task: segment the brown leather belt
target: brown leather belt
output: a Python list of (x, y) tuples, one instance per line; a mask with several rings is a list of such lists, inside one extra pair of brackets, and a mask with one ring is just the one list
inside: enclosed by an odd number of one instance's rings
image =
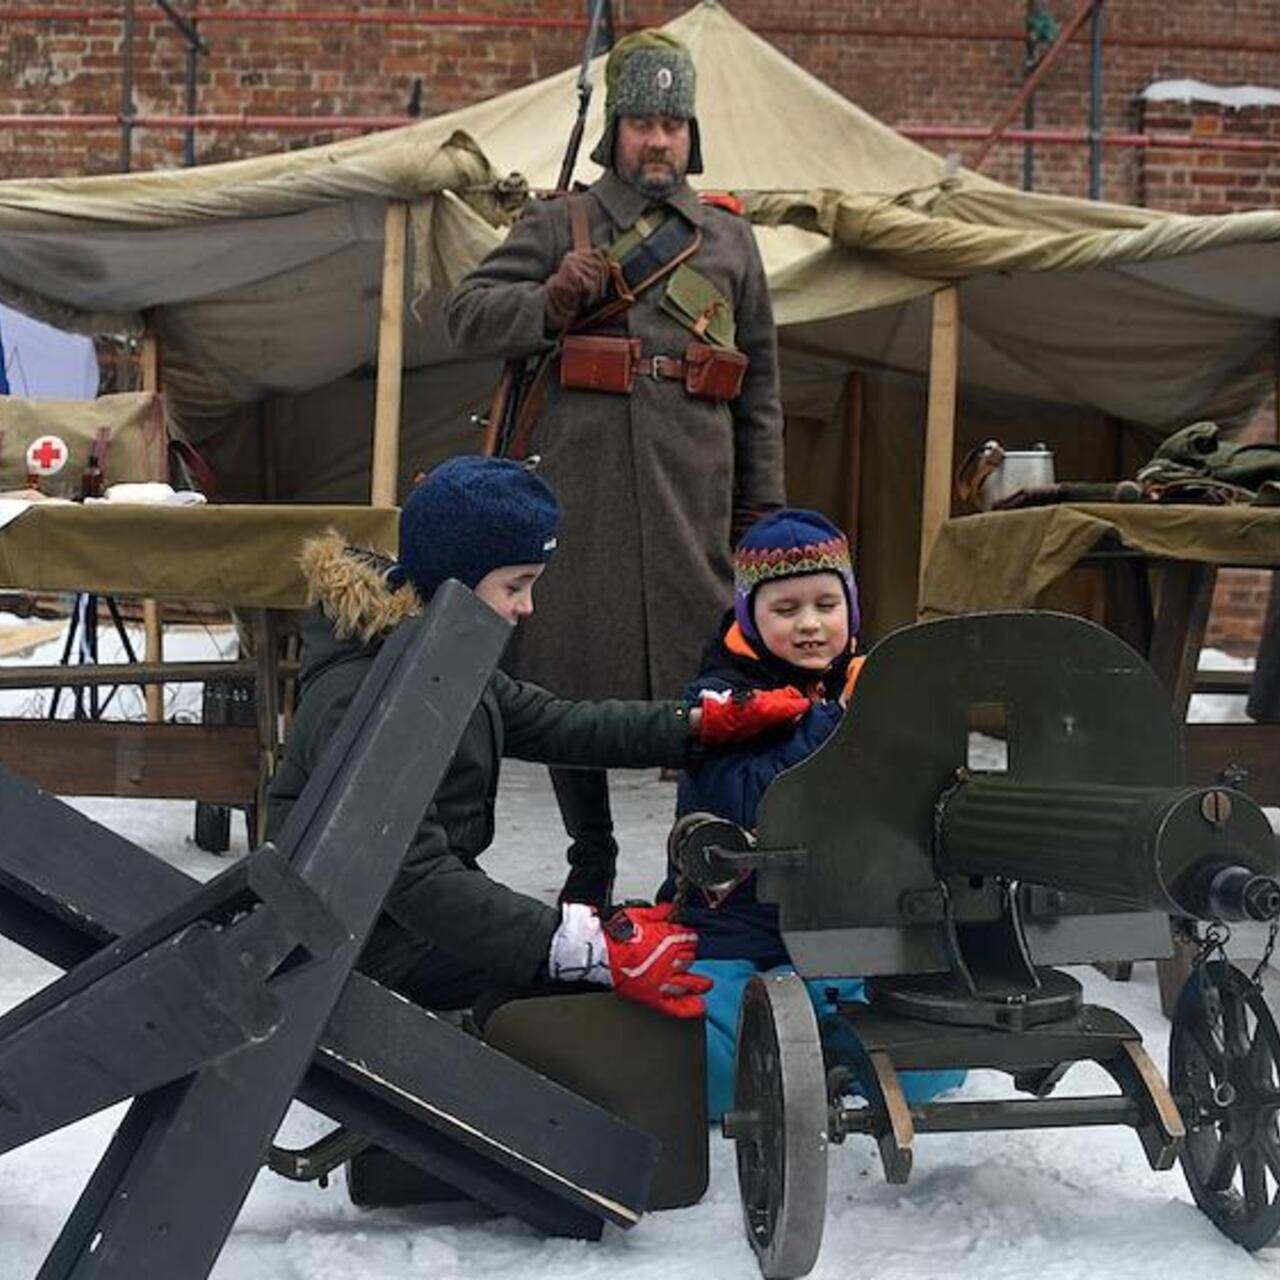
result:
[(636, 362), (634, 369), (636, 376), (641, 377), (664, 378), (683, 382), (685, 375), (685, 362), (682, 358), (660, 355), (643, 357)]

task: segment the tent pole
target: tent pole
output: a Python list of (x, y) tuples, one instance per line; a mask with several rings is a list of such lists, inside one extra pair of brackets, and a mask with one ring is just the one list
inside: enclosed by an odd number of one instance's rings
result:
[[(153, 599), (143, 600), (143, 613), (145, 644), (145, 660), (148, 664), (163, 662), (163, 633), (159, 603)], [(141, 356), (141, 378), (143, 390), (159, 394), (160, 388), (160, 354), (158, 340), (149, 327), (142, 341)], [(160, 684), (147, 685), (145, 692), (146, 715), (149, 722), (161, 722), (163, 718), (164, 685)], [(164, 480), (168, 477), (157, 475), (151, 479)]]
[(947, 286), (933, 293), (929, 383), (923, 483), (919, 575), (921, 584), (930, 554), (942, 525), (950, 515), (958, 373), (959, 308), (957, 286)]
[(848, 375), (845, 382), (845, 415), (848, 467), (847, 475), (848, 495), (846, 522), (846, 532), (856, 560), (860, 544), (861, 479), (863, 467), (863, 374), (855, 370)]
[(384, 252), (378, 346), (376, 398), (372, 461), (371, 505), (377, 507), (396, 506), (402, 383), (406, 240), (409, 205), (400, 201), (389, 201), (386, 207)]

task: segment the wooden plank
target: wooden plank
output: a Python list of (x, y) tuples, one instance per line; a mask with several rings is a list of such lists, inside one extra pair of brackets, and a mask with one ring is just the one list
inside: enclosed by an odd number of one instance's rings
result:
[[(143, 605), (145, 648), (145, 660), (150, 663), (157, 663), (163, 660), (163, 633), (159, 603), (154, 600), (144, 600)], [(159, 393), (161, 388), (161, 359), (158, 339), (149, 327), (142, 343), (141, 358), (141, 378), (143, 390)], [(145, 690), (146, 719), (153, 722), (163, 721), (163, 685), (153, 685)], [(168, 477), (155, 476), (150, 479), (160, 480)]]
[(920, 552), (918, 580), (922, 581), (925, 568), (939, 532), (950, 515), (954, 460), (954, 443), (958, 373), (959, 316), (957, 287), (947, 286), (933, 294), (929, 383), (922, 501)]
[[(90, 663), (74, 665), (0, 666), (0, 690), (58, 687), (108, 686), (118, 684), (135, 685), (233, 680), (253, 680), (257, 674), (257, 664), (249, 660), (229, 661), (195, 661), (151, 664), (141, 663)], [(299, 664), (295, 661), (281, 666), (284, 673), (296, 676)]]
[(372, 462), (371, 505), (378, 507), (396, 506), (402, 383), (406, 239), (409, 205), (400, 201), (389, 201), (386, 207), (384, 253), (378, 343), (377, 374)]
[(1237, 785), (1258, 802), (1265, 805), (1280, 805), (1280, 726), (1273, 724), (1241, 723), (1196, 723), (1185, 726), (1187, 781), (1194, 785), (1206, 785), (1219, 781), (1225, 770), (1242, 770), (1242, 779)]
[(1151, 639), (1149, 661), (1168, 692), (1179, 720), (1184, 720), (1195, 683), (1199, 658), (1209, 615), (1217, 569), (1215, 565), (1178, 561), (1168, 563), (1162, 570), (1158, 604)]
[(248, 726), (212, 726), (134, 722), (1, 719), (0, 724), (0, 763), (53, 794), (195, 799), (218, 803), (244, 804), (253, 801), (258, 783), (259, 754), (256, 729)]
[[(461, 1187), (468, 1186), (481, 1202), (510, 1209), (514, 1188), (511, 1173), (542, 1187), (542, 1197), (515, 1209), (523, 1216), (548, 1212), (547, 1195), (594, 1208), (610, 1206), (601, 1216), (622, 1222), (642, 1208), (657, 1153), (654, 1139), (636, 1132), (583, 1099), (489, 1048), (483, 1042), (355, 972), (350, 976), (301, 1087), (300, 1099)], [(0, 768), (0, 810), (14, 837), (0, 844), (0, 931), (55, 965), (79, 964), (121, 935), (132, 935), (157, 918), (184, 907), (200, 887), (193, 879), (49, 795), (38, 793)], [(466, 1177), (453, 1167), (467, 1164)]]
[(860, 545), (861, 484), (863, 471), (863, 418), (864, 414), (863, 377), (862, 372), (854, 371), (845, 380), (845, 414), (848, 468), (847, 476), (848, 500), (846, 519), (846, 531), (855, 559)]
[(0, 659), (23, 654), (63, 634), (67, 625), (67, 619), (59, 619), (37, 622), (29, 625), (0, 628)]

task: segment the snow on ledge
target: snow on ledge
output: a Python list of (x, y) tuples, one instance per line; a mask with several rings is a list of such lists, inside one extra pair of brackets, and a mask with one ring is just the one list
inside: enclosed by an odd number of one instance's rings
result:
[(1159, 80), (1145, 87), (1138, 96), (1144, 100), (1162, 102), (1166, 101), (1214, 103), (1233, 110), (1259, 106), (1265, 107), (1280, 106), (1280, 89), (1254, 85), (1220, 86), (1193, 79)]

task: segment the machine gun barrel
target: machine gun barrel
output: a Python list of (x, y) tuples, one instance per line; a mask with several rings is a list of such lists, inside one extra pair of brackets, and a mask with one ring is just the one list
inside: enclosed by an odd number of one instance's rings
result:
[(1280, 917), (1280, 881), (1276, 877), (1276, 843), (1269, 822), (1256, 804), (1242, 793), (1220, 787), (1155, 788), (1089, 784), (1045, 784), (988, 777), (966, 777), (939, 800), (935, 862), (939, 875), (994, 876), (1141, 905), (1173, 914), (1206, 919), (1271, 920)]

